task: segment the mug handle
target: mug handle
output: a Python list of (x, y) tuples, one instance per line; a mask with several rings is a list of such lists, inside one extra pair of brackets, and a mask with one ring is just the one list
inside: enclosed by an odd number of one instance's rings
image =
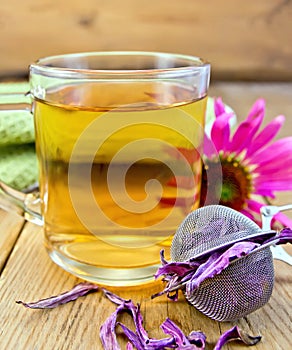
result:
[[(15, 213), (29, 221), (41, 226), (43, 225), (43, 218), (40, 212), (40, 199), (39, 195), (37, 191), (33, 191), (28, 193), (24, 193), (12, 188), (4, 183), (0, 179), (0, 208), (1, 208), (7, 211)], [(25, 102), (7, 102), (12, 99), (17, 100), (24, 99), (28, 95), (24, 93), (15, 93), (1, 93), (0, 96), (1, 99), (0, 104), (0, 111), (25, 111), (32, 112), (32, 107), (31, 103)]]
[(43, 224), (43, 218), (40, 212), (40, 199), (39, 195), (36, 191), (28, 193), (24, 193), (20, 191), (14, 189), (0, 181), (0, 208), (1, 208), (9, 212), (12, 212), (37, 225), (42, 226)]

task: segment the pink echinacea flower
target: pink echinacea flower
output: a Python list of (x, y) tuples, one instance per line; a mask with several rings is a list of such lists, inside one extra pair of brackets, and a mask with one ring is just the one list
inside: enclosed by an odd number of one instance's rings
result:
[[(283, 125), (285, 118), (281, 114), (260, 130), (265, 115), (265, 103), (264, 99), (258, 99), (252, 107), (246, 119), (238, 125), (237, 129), (232, 134), (229, 121), (233, 113), (227, 112), (221, 98), (216, 98), (214, 102), (215, 119), (209, 135), (205, 135), (204, 148), (203, 180), (201, 193), (200, 206), (211, 204), (219, 204), (227, 206), (241, 212), (256, 222), (261, 207), (275, 198), (275, 191), (292, 191), (292, 137), (287, 137), (273, 141)], [(283, 214), (277, 214), (274, 219), (283, 226), (292, 226), (292, 221)], [(220, 162), (222, 170), (222, 177), (217, 175), (218, 162)]]

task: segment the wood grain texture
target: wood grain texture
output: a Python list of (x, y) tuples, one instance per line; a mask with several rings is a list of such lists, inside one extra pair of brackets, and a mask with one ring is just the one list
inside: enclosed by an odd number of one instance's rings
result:
[[(0, 349), (11, 350), (99, 350), (103, 349), (99, 339), (99, 328), (116, 307), (104, 297), (101, 292), (94, 293), (70, 303), (51, 310), (29, 310), (15, 303), (16, 300), (33, 301), (60, 293), (71, 288), (80, 281), (57, 266), (52, 262), (45, 251), (41, 228), (27, 222), (23, 228), (22, 219), (18, 219), (13, 215), (0, 211), (0, 258), (3, 251), (7, 250), (0, 279)], [(168, 316), (174, 321), (187, 333), (194, 329), (206, 332), (208, 342), (206, 350), (213, 349), (215, 342), (224, 331), (236, 324), (250, 334), (263, 336), (261, 342), (251, 348), (255, 350), (287, 350), (292, 348), (291, 330), (292, 318), (292, 286), (291, 267), (275, 260), (275, 284), (271, 299), (264, 307), (236, 322), (219, 323), (208, 318), (187, 303), (182, 295), (177, 303), (168, 301), (165, 296), (151, 300), (150, 296), (163, 288), (159, 282), (138, 287), (124, 288), (108, 288), (124, 297), (140, 303), (145, 326), (151, 337), (162, 336), (159, 326)], [(278, 84), (214, 83), (211, 88), (211, 96), (220, 96), (236, 110), (239, 121), (244, 118), (255, 99), (260, 96), (267, 99), (266, 123), (280, 113), (287, 115), (286, 126), (281, 131), (279, 137), (290, 136), (292, 124), (291, 111), (291, 84)], [(291, 192), (285, 192), (277, 196), (277, 202), (282, 204), (291, 202)], [(240, 350), (248, 348), (237, 342), (225, 345), (225, 350)], [(120, 319), (128, 325), (132, 326), (129, 317), (125, 315)], [(119, 337), (122, 349), (125, 349), (125, 339)], [(286, 248), (292, 255), (292, 244)], [(288, 216), (292, 219), (292, 212), (287, 212)]]
[(0, 271), (2, 271), (7, 259), (11, 253), (11, 252), (16, 241), (23, 225), (24, 220), (13, 214), (8, 214), (1, 209), (0, 210), (0, 221), (1, 225), (0, 240)]
[[(29, 310), (14, 302), (18, 300), (31, 301), (60, 293), (71, 288), (80, 281), (57, 267), (49, 258), (42, 244), (41, 229), (31, 224), (27, 224), (1, 276), (0, 303), (0, 340), (1, 348), (9, 350), (26, 350), (31, 349), (48, 350), (55, 349), (88, 350), (102, 349), (99, 337), (99, 328), (108, 316), (116, 309), (100, 292), (81, 298), (76, 301), (51, 310)], [(182, 294), (178, 302), (170, 302), (163, 296), (154, 300), (149, 300), (151, 295), (161, 289), (161, 284), (151, 284), (140, 287), (123, 289), (109, 288), (124, 298), (131, 298), (135, 303), (140, 302), (146, 328), (150, 336), (157, 337), (163, 336), (159, 326), (168, 316), (174, 321), (186, 332), (193, 330), (202, 330), (208, 335), (208, 344), (206, 349), (212, 349), (221, 333), (236, 324), (246, 331), (252, 334), (261, 334), (264, 340), (252, 349), (267, 350), (273, 349), (286, 350), (291, 347), (291, 275), (286, 266), (280, 262), (276, 262), (276, 278), (274, 291), (269, 303), (259, 310), (237, 322), (220, 323), (213, 321), (200, 313), (186, 302)], [(227, 346), (226, 349), (243, 349), (240, 344), (234, 343)], [(128, 318), (124, 316), (120, 320), (131, 326)], [(119, 337), (123, 350), (125, 345), (125, 339)]]
[(212, 63), (214, 79), (247, 79), (252, 80), (273, 79), (292, 80), (292, 65), (291, 26), (292, 4), (291, 0), (264, 0), (252, 1), (228, 0), (216, 1), (184, 0), (178, 1), (160, 0), (153, 2), (145, 0), (126, 0), (122, 2), (118, 0), (85, 0), (81, 1), (59, 0), (25, 0), (12, 0), (0, 2), (0, 76), (13, 76), (26, 73), (30, 62), (40, 57), (62, 53), (86, 51), (115, 50), (138, 50), (176, 52), (202, 56)]

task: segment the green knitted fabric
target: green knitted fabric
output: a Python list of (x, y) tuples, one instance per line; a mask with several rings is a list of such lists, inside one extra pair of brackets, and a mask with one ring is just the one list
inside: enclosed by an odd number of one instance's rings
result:
[[(34, 147), (34, 131), (33, 118), (30, 112), (23, 111), (0, 111), (0, 179), (7, 184), (19, 190), (25, 189), (36, 182), (38, 177), (37, 162)], [(25, 102), (29, 102), (29, 99), (23, 95), (15, 96), (1, 95), (4, 94), (18, 92), (26, 93), (29, 89), (28, 83), (1, 83), (0, 86), (0, 103)]]
[(33, 118), (30, 112), (26, 112), (12, 111), (8, 112), (4, 112), (0, 111), (0, 147), (11, 145), (20, 145), (34, 142), (34, 133)]
[(20, 190), (25, 189), (37, 182), (38, 175), (37, 162), (35, 152), (34, 144), (25, 144), (21, 145), (16, 145), (12, 146), (0, 147), (0, 177), (2, 181), (14, 188)]

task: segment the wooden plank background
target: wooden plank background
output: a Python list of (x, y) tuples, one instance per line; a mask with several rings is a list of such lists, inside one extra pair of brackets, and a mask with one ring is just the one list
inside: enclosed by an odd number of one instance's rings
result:
[(204, 1), (198, 0), (81, 0), (10, 0), (0, 2), (0, 78), (10, 78), (26, 74), (29, 63), (39, 57), (61, 53), (103, 50), (147, 50), (184, 53), (201, 56), (209, 60), (213, 67), (213, 79), (276, 80), (292, 80), (292, 54), (291, 37), (292, 1), (286, 0), (208, 0)]

